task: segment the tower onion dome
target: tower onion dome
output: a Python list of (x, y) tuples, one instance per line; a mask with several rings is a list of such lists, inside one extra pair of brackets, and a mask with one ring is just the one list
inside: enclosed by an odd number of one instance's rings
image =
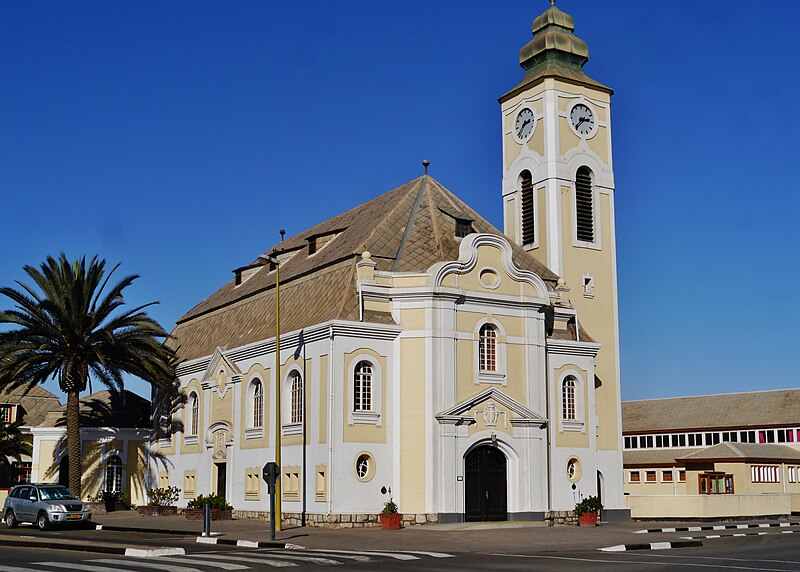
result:
[(532, 27), (533, 39), (520, 50), (520, 64), (526, 71), (549, 59), (554, 59), (564, 63), (582, 67), (588, 60), (589, 51), (586, 43), (573, 34), (574, 28), (574, 18), (558, 9), (552, 0), (549, 8), (533, 21)]
[(586, 43), (573, 34), (574, 26), (574, 18), (555, 7), (555, 0), (551, 0), (551, 4), (547, 10), (533, 21), (532, 27), (533, 39), (520, 50), (520, 64), (526, 71), (525, 77), (517, 86), (500, 98), (501, 103), (524, 91), (534, 84), (545, 78), (555, 78), (571, 83), (590, 87), (611, 94), (613, 90), (589, 77), (582, 68), (589, 58), (589, 51)]

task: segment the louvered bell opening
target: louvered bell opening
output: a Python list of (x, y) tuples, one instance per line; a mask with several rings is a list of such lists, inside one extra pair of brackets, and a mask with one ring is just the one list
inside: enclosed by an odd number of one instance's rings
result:
[(534, 201), (532, 180), (529, 174), (522, 177), (520, 188), (521, 196), (522, 218), (522, 240), (523, 244), (530, 244), (535, 242), (534, 211)]
[(472, 226), (472, 221), (465, 219), (455, 219), (455, 236), (461, 238), (465, 237), (473, 231)]
[(593, 213), (592, 179), (591, 173), (588, 169), (580, 168), (576, 175), (576, 201), (577, 223), (577, 238), (582, 241), (589, 242), (594, 242)]

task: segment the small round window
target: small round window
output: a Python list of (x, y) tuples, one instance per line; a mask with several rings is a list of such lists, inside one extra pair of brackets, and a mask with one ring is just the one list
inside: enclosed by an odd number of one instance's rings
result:
[(575, 482), (579, 480), (581, 476), (581, 470), (580, 463), (578, 459), (573, 457), (568, 460), (566, 467), (566, 472), (569, 482)]
[(360, 453), (356, 459), (355, 466), (354, 468), (356, 476), (359, 481), (366, 482), (370, 481), (374, 475), (375, 469), (375, 463), (373, 457), (368, 453)]

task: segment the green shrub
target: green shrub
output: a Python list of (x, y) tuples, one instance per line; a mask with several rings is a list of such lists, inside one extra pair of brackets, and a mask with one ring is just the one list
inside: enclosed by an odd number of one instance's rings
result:
[(172, 486), (170, 487), (166, 487), (151, 489), (147, 489), (148, 502), (148, 506), (173, 506), (178, 500), (181, 489), (177, 487)]
[(595, 496), (588, 496), (575, 505), (574, 513), (578, 516), (588, 512), (599, 512), (603, 507), (599, 497)]
[(212, 509), (223, 510), (232, 508), (230, 504), (226, 501), (224, 497), (216, 494), (211, 494), (206, 496), (201, 495), (192, 500), (187, 504), (187, 508), (192, 509), (203, 509), (206, 504), (210, 504)]

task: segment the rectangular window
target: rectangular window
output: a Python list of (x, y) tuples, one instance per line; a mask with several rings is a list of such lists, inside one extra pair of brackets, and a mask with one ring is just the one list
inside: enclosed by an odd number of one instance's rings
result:
[(786, 432), (784, 429), (780, 429), (776, 431), (777, 435), (777, 442), (780, 443), (785, 443), (786, 441)]
[(327, 483), (326, 479), (327, 467), (323, 465), (324, 466), (316, 466), (316, 483), (315, 500), (320, 501), (325, 501), (327, 498)]
[(653, 448), (654, 444), (653, 443), (653, 436), (651, 435), (652, 436), (647, 436), (647, 447), (649, 448)]
[(185, 498), (195, 498), (196, 494), (196, 471), (186, 471), (184, 474), (184, 489), (183, 493)]
[(638, 471), (629, 471), (629, 483), (639, 483), (640, 481), (640, 472)]
[(789, 429), (786, 433), (787, 433), (787, 442), (791, 442), (790, 443), (794, 442), (794, 431), (793, 429)]
[(679, 470), (678, 473), (678, 481), (684, 483), (686, 482), (686, 471), (684, 470)]
[(12, 406), (8, 405), (2, 405), (0, 408), (0, 423), (8, 424), (12, 423)]
[(694, 447), (695, 445), (695, 435), (693, 434), (689, 434), (688, 437), (688, 443), (690, 447)]
[(673, 482), (673, 473), (671, 469), (669, 470), (662, 470), (661, 475), (661, 481), (666, 483), (670, 483)]
[(751, 482), (756, 483), (780, 483), (780, 467), (771, 465), (753, 465), (751, 468)]
[(16, 482), (21, 483), (29, 483), (31, 480), (32, 466), (32, 462), (14, 462), (13, 465), (17, 475)]
[(793, 466), (789, 466), (791, 467), (788, 467), (788, 482), (793, 483), (797, 482), (797, 470), (798, 468)]
[(656, 475), (656, 471), (646, 471), (646, 482), (657, 482)]
[(685, 447), (686, 445), (686, 435), (682, 435), (679, 435), (679, 446), (681, 447)]
[(642, 448), (646, 448), (647, 446), (646, 441), (646, 437), (644, 436), (640, 436), (639, 439), (639, 447)]
[(679, 445), (679, 435), (672, 435), (671, 440), (671, 446), (674, 447), (678, 447)]
[(261, 482), (261, 471), (256, 468), (251, 468), (246, 470), (245, 481), (245, 500), (260, 500)]
[(709, 473), (703, 473), (699, 475), (699, 494), (734, 494), (733, 475), (729, 475), (721, 472), (713, 472)]
[(300, 472), (299, 467), (290, 467), (283, 471), (283, 477), (281, 486), (283, 499), (290, 501), (295, 501), (300, 499)]

